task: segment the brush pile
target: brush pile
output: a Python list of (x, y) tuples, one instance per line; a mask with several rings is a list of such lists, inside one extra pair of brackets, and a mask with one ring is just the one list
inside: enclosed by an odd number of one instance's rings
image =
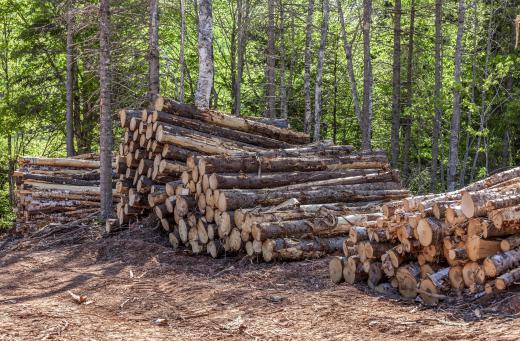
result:
[(69, 158), (50, 158), (22, 157), (18, 159), (19, 169), (14, 172), (17, 187), (16, 196), (17, 230), (22, 233), (52, 223), (65, 223), (83, 218), (99, 211), (100, 203), (99, 180), (99, 163), (97, 154), (87, 154)]
[(361, 221), (376, 221), (382, 202), (401, 199), (409, 194), (402, 188), (397, 174), (390, 170), (386, 156), (381, 152), (359, 153), (350, 146), (336, 146), (329, 143), (309, 144), (309, 136), (279, 126), (280, 122), (236, 117), (209, 110), (203, 111), (192, 106), (159, 97), (155, 104), (155, 111), (122, 110), (119, 115), (125, 132), (116, 166), (120, 179), (116, 187), (123, 198), (117, 208), (119, 222), (123, 224), (151, 211), (159, 218), (174, 247), (186, 246), (195, 254), (208, 253), (213, 257), (242, 252), (252, 256), (262, 256), (264, 260), (294, 260), (325, 255), (341, 251), (351, 226)]
[(352, 284), (357, 281), (367, 281), (369, 286), (380, 292), (398, 291), (403, 297), (416, 298), (418, 294), (426, 304), (435, 304), (452, 293), (466, 292), (477, 294), (483, 292), (490, 293), (506, 289), (520, 279), (520, 189), (520, 167), (488, 177), (457, 191), (445, 193), (411, 197), (383, 205), (382, 216), (373, 223), (367, 222), (350, 229), (349, 239), (345, 242), (344, 257), (334, 257), (329, 264), (330, 279), (335, 283), (345, 281)]

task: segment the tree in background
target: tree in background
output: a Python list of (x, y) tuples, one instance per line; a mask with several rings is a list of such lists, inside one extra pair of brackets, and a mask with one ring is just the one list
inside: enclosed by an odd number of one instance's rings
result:
[(100, 23), (100, 32), (99, 36), (100, 42), (100, 67), (99, 71), (100, 87), (100, 177), (101, 219), (108, 219), (113, 213), (112, 205), (113, 201), (112, 196), (112, 149), (113, 145), (112, 126), (111, 108), (110, 73), (109, 69), (110, 65), (110, 5), (109, 0), (101, 0), (99, 13)]
[(315, 91), (314, 120), (314, 133), (313, 138), (315, 142), (320, 140), (321, 125), (322, 111), (322, 90), (324, 58), (325, 58), (325, 51), (327, 36), (329, 24), (329, 0), (323, 0), (323, 16), (321, 29), (321, 33), (320, 44), (318, 52), (318, 57), (316, 71)]
[(210, 97), (213, 87), (214, 66), (213, 59), (213, 50), (212, 46), (213, 42), (212, 21), (212, 5), (211, 0), (199, 0), (198, 37), (199, 67), (199, 74), (197, 84), (197, 88), (195, 96), (195, 105), (202, 108), (209, 108), (210, 104)]

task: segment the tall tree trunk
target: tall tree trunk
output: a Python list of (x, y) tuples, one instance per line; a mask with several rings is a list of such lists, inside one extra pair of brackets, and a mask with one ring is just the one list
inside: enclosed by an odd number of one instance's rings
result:
[(401, 82), (400, 78), (401, 70), (401, 44), (400, 40), (401, 32), (401, 0), (395, 0), (394, 15), (394, 37), (393, 60), (393, 79), (392, 83), (393, 87), (392, 104), (392, 115), (391, 138), (391, 162), (393, 167), (397, 169), (399, 158), (399, 134), (401, 114)]
[(280, 15), (280, 104), (281, 118), (287, 118), (288, 114), (287, 94), (285, 82), (285, 39), (284, 35), (285, 31), (285, 12), (283, 2), (282, 0), (279, 1)]
[(110, 45), (109, 41), (110, 31), (110, 0), (101, 0), (100, 5), (100, 68), (99, 72), (100, 84), (100, 171), (101, 217), (104, 221), (112, 215), (112, 147), (113, 143), (111, 110), (110, 105), (111, 98), (110, 89), (110, 76), (109, 72), (110, 60)]
[(363, 41), (364, 55), (363, 59), (364, 63), (363, 76), (363, 85), (364, 89), (363, 98), (363, 105), (361, 119), (362, 145), (362, 150), (371, 150), (371, 123), (373, 111), (373, 98), (372, 94), (373, 88), (373, 82), (370, 50), (370, 31), (372, 8), (372, 0), (363, 0)]
[(349, 43), (347, 36), (346, 26), (344, 14), (342, 9), (341, 0), (336, 0), (341, 27), (343, 47), (345, 52), (347, 63), (347, 70), (348, 74), (352, 100), (356, 117), (361, 125), (361, 112), (358, 95), (357, 88), (357, 83), (355, 77), (353, 62), (352, 49), (352, 45), (356, 37), (355, 33), (353, 37)]
[(73, 51), (73, 24), (73, 2), (69, 0), (66, 16), (66, 24), (67, 28), (66, 41), (66, 152), (68, 157), (73, 156), (74, 154), (74, 135), (73, 112), (73, 86), (74, 82), (73, 69), (74, 60)]
[[(413, 97), (413, 67), (415, 23), (415, 0), (411, 0), (410, 18), (409, 35), (407, 61), (406, 100), (406, 106), (411, 109)], [(408, 179), (409, 175), (410, 153), (412, 133), (412, 128), (413, 118), (410, 113), (409, 116), (404, 119), (404, 134), (403, 157), (403, 178)]]
[(214, 62), (213, 64), (212, 42), (213, 38), (212, 27), (212, 0), (199, 0), (198, 10), (199, 8), (198, 21), (198, 44), (199, 66), (199, 72), (197, 84), (197, 89), (195, 95), (195, 105), (201, 108), (209, 108), (210, 102), (210, 98), (213, 86)]
[(150, 107), (153, 108), (153, 103), (155, 102), (155, 98), (159, 95), (160, 88), (159, 73), (159, 54), (158, 39), (159, 41), (158, 32), (158, 0), (150, 0), (149, 3), (149, 73), (149, 95)]
[(318, 58), (316, 70), (315, 93), (315, 105), (314, 122), (314, 141), (319, 141), (320, 139), (321, 124), (322, 110), (322, 90), (323, 72), (323, 68), (325, 53), (327, 35), (328, 31), (329, 19), (329, 0), (323, 0), (323, 6), (322, 10), (323, 14), (323, 19), (322, 23), (321, 32), (320, 44), (318, 54)]
[(435, 3), (435, 74), (434, 97), (434, 124), (432, 140), (432, 165), (430, 187), (430, 192), (435, 192), (437, 184), (438, 154), (439, 152), (439, 133), (442, 128), (441, 124), (442, 114), (442, 99), (441, 95), (442, 81), (442, 58), (441, 54), (442, 46), (442, 0), (436, 0)]
[[(481, 103), (479, 113), (479, 128), (477, 136), (477, 144), (470, 175), (470, 182), (473, 182), (478, 161), (479, 157), (480, 147), (482, 137), (486, 124), (487, 109), (486, 98), (486, 87), (482, 85), (481, 96)], [(488, 78), (489, 70), (489, 62), (491, 55), (491, 47), (493, 35), (494, 34), (493, 27), (493, 17), (491, 14), (489, 17), (488, 31), (486, 47), (486, 53), (483, 74), (483, 80), (486, 80)]]
[[(240, 18), (237, 17), (241, 16), (239, 7), (241, 6), (241, 0), (237, 0), (237, 4), (236, 8), (232, 9), (232, 2), (230, 2), (230, 6), (232, 10), (231, 17), (232, 15), (232, 23), (230, 43), (230, 67), (231, 89), (231, 98), (234, 104), (236, 93), (236, 78), (237, 46), (237, 32), (240, 26)], [(232, 115), (237, 115), (234, 111), (234, 105), (232, 108)]]
[(306, 41), (304, 55), (304, 92), (305, 100), (304, 123), (304, 132), (309, 133), (311, 129), (311, 117), (312, 113), (311, 102), (311, 50), (312, 38), (313, 20), (314, 4), (314, 0), (308, 0), (308, 9), (306, 23)]
[(12, 208), (15, 204), (14, 185), (13, 172), (14, 174), (14, 166), (15, 161), (12, 154), (13, 154), (12, 141), (12, 135), (9, 133), (7, 137), (7, 145), (8, 173), (9, 195), (9, 203)]
[(451, 122), (450, 141), (450, 146), (448, 164), (447, 186), (449, 191), (453, 191), (455, 188), (455, 179), (457, 170), (458, 158), (458, 148), (460, 128), (461, 101), (460, 80), (462, 57), (462, 48), (463, 50), (462, 42), (464, 27), (464, 23), (465, 7), (464, 0), (459, 0), (458, 21), (457, 37), (456, 42), (454, 62), (454, 85), (453, 108), (453, 113)]
[(299, 51), (295, 48), (295, 39), (296, 35), (295, 28), (295, 14), (293, 11), (291, 14), (291, 33), (290, 35), (291, 39), (291, 43), (290, 45), (292, 50), (291, 53), (291, 57), (289, 65), (289, 74), (287, 86), (287, 92), (286, 97), (288, 102), (290, 103), (292, 98), (292, 90), (294, 79), (296, 59), (297, 57), (297, 51)]
[(247, 43), (247, 30), (249, 19), (250, 4), (250, 0), (238, 0), (237, 8), (238, 14), (238, 20), (237, 65), (237, 73), (235, 85), (233, 111), (234, 115), (240, 116), (241, 108), (241, 86), (242, 82), (245, 58), (246, 49)]
[(180, 27), (181, 32), (180, 38), (179, 61), (180, 76), (179, 79), (179, 92), (178, 97), (180, 102), (184, 102), (185, 92), (184, 94), (185, 72), (186, 67), (185, 62), (185, 42), (186, 28), (185, 5), (185, 0), (180, 0), (180, 14), (181, 18)]
[(274, 0), (268, 0), (268, 41), (266, 53), (267, 54), (266, 59), (267, 59), (266, 68), (267, 66), (266, 72), (267, 86), (266, 84), (267, 105), (267, 109), (265, 113), (265, 117), (276, 118), (276, 92), (275, 77), (276, 79), (275, 70), (275, 37), (274, 14)]
[[(470, 100), (473, 106), (477, 106), (476, 101), (476, 80), (477, 60), (479, 52), (479, 48), (477, 47), (478, 33), (478, 4), (477, 0), (474, 0), (472, 7), (473, 7), (474, 20), (473, 21), (473, 44), (472, 67), (472, 79), (470, 96)], [(462, 167), (459, 178), (460, 187), (463, 187), (465, 183), (466, 171), (469, 158), (470, 149), (472, 142), (471, 135), (471, 129), (469, 129), (472, 124), (472, 114), (471, 110), (467, 110), (466, 120), (467, 130), (466, 128), (465, 150), (462, 165)]]
[(336, 144), (337, 142), (337, 96), (338, 88), (337, 67), (338, 62), (337, 43), (337, 38), (333, 40), (335, 41), (334, 48), (334, 63), (333, 67), (334, 79), (333, 102), (333, 143)]

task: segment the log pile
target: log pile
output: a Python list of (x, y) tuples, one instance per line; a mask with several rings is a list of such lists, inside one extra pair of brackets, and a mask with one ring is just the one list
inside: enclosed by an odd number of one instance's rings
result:
[(336, 146), (329, 143), (310, 144), (308, 135), (280, 127), (280, 123), (232, 116), (209, 110), (204, 111), (191, 106), (160, 97), (155, 101), (155, 111), (122, 110), (120, 114), (121, 126), (126, 130), (115, 167), (120, 179), (116, 188), (123, 197), (117, 208), (118, 220), (123, 224), (151, 211), (157, 216), (175, 248), (185, 246), (195, 254), (207, 253), (214, 257), (243, 252), (253, 257), (267, 260), (292, 260), (319, 257), (342, 250), (350, 226), (360, 221), (376, 222), (381, 203), (406, 197), (409, 193), (402, 189), (397, 172), (390, 171), (386, 156), (381, 152), (362, 153), (349, 146)]
[[(13, 174), (17, 185), (16, 196), (17, 230), (22, 233), (35, 228), (58, 222), (65, 223), (73, 220), (77, 220), (97, 212), (100, 206), (99, 177), (99, 162), (97, 154), (85, 154), (70, 158), (52, 158), (22, 157), (18, 158), (19, 167)], [(119, 200), (116, 195), (115, 200)]]
[(494, 175), (453, 192), (410, 197), (383, 205), (381, 215), (374, 223), (368, 221), (350, 229), (349, 237), (344, 244), (344, 255), (330, 259), (329, 270), (331, 281), (338, 283), (344, 281), (351, 284), (357, 281), (365, 281), (378, 292), (399, 292), (403, 297), (414, 298), (419, 297), (427, 304), (435, 304), (453, 294), (469, 293), (479, 295), (484, 292), (489, 294), (506, 289), (520, 279), (520, 166)]

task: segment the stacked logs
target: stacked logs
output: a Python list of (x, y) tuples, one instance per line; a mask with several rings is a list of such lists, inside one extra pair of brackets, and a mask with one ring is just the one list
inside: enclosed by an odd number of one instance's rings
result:
[(203, 156), (189, 157), (187, 164), (190, 170), (182, 177), (187, 189), (193, 194), (194, 216), (199, 220), (198, 224), (216, 230), (219, 240), (210, 242), (207, 246), (208, 251), (214, 258), (224, 253), (243, 252), (266, 261), (314, 258), (341, 251), (349, 229), (354, 221), (375, 219), (382, 202), (399, 199), (407, 196), (408, 192), (402, 189), (397, 172), (389, 171), (386, 156), (380, 152), (358, 153), (350, 146), (327, 146), (319, 145), (293, 149), (275, 150), (253, 153), (245, 152), (228, 156)]
[(99, 177), (99, 169), (100, 165), (97, 154), (86, 154), (70, 158), (52, 158), (22, 157), (18, 158), (19, 168), (13, 174), (17, 187), (15, 194), (16, 200), (17, 228), (20, 233), (55, 222), (67, 222), (85, 217), (98, 211), (100, 206)]
[(451, 293), (493, 293), (507, 288), (520, 278), (520, 188), (520, 167), (488, 177), (454, 192), (411, 197), (383, 205), (382, 216), (373, 223), (368, 222), (350, 229), (349, 239), (344, 244), (344, 256), (333, 258), (328, 265), (331, 280), (338, 283), (344, 280), (349, 283), (366, 280), (369, 286), (380, 292), (398, 291), (404, 297), (415, 298), (419, 295), (426, 304), (436, 304)]
[(309, 136), (281, 127), (279, 119), (274, 121), (236, 117), (209, 110), (203, 110), (160, 97), (155, 101), (155, 111), (122, 110), (119, 115), (125, 132), (116, 166), (120, 179), (116, 188), (123, 197), (117, 208), (118, 218), (122, 224), (151, 212), (157, 216), (175, 248), (186, 245), (194, 254), (207, 253), (214, 257), (242, 252), (255, 257), (262, 256), (267, 262), (274, 259), (291, 260), (321, 256), (342, 250), (348, 231), (347, 227), (360, 220), (375, 220), (383, 202), (405, 198), (409, 193), (402, 189), (397, 173), (389, 170), (387, 158), (382, 152), (358, 153), (350, 146), (335, 146), (330, 143), (308, 144)]
[(124, 136), (120, 145), (115, 167), (119, 178), (115, 189), (122, 197), (122, 201), (116, 207), (119, 224), (125, 224), (141, 216), (153, 213), (159, 217), (164, 228), (172, 232), (179, 222), (178, 212), (188, 211), (192, 200), (189, 190), (182, 184), (181, 175), (188, 170), (186, 163), (189, 156), (217, 155), (228, 155), (238, 152), (259, 152), (270, 148), (291, 147), (309, 142), (309, 136), (284, 128), (288, 125), (285, 120), (253, 119), (232, 116), (209, 110), (203, 111), (189, 105), (158, 97), (153, 111), (143, 110), (121, 110), (119, 114), (121, 126), (124, 130)]

